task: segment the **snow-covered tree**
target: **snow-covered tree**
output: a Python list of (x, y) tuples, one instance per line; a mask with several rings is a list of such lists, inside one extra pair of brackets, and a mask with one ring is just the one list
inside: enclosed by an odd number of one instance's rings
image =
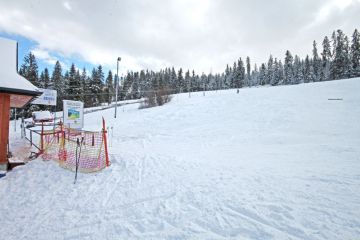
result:
[(62, 73), (62, 69), (61, 65), (59, 61), (58, 60), (55, 64), (54, 69), (52, 73), (51, 81), (53, 82), (54, 88), (57, 92), (57, 107), (60, 111), (62, 108), (62, 101), (66, 92), (66, 88), (64, 80)]
[(312, 50), (313, 56), (312, 65), (314, 73), (314, 80), (315, 82), (320, 81), (321, 69), (321, 61), (318, 54), (317, 45), (316, 41), (313, 41), (313, 52)]
[(82, 92), (80, 75), (78, 71), (77, 71), (74, 63), (73, 62), (70, 68), (68, 82), (68, 89), (67, 93), (68, 99), (78, 101), (82, 100)]
[(329, 80), (330, 76), (330, 65), (332, 57), (331, 50), (330, 42), (327, 36), (325, 36), (325, 37), (322, 44), (323, 48), (322, 57), (322, 67), (320, 75), (320, 81), (325, 81)]
[(49, 73), (47, 68), (46, 67), (42, 73), (41, 71), (40, 78), (40, 85), (42, 88), (49, 89), (47, 88), (51, 89), (53, 87), (51, 82), (50, 79)]
[(356, 28), (352, 36), (351, 51), (351, 69), (352, 69), (351, 73), (351, 77), (360, 77), (360, 35), (357, 29)]
[(293, 57), (290, 52), (291, 51), (287, 50), (285, 55), (284, 68), (284, 84), (293, 84), (294, 80), (294, 76), (293, 61)]
[(38, 66), (35, 55), (30, 52), (29, 54), (24, 57), (24, 61), (19, 71), (20, 75), (21, 75), (28, 80), (33, 84), (38, 87), (41, 87), (41, 83), (39, 82), (38, 75)]

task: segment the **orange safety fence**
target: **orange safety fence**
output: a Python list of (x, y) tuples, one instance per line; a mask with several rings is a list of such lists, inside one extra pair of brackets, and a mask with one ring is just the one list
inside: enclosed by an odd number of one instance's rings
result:
[(89, 131), (67, 128), (61, 125), (53, 130), (44, 130), (41, 135), (41, 139), (43, 147), (42, 156), (43, 160), (53, 160), (58, 161), (59, 165), (64, 168), (75, 171), (76, 167), (76, 154), (78, 154), (78, 171), (83, 172), (93, 172), (101, 170), (110, 165), (107, 149), (106, 138), (105, 124), (103, 121), (103, 130), (98, 132), (93, 131)]

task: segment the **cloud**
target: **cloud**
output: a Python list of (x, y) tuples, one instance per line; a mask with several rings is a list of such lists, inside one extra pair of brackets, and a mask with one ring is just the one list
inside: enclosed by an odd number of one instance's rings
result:
[(31, 51), (35, 56), (37, 58), (42, 60), (47, 63), (47, 64), (54, 65), (58, 59), (55, 57), (50, 55), (50, 53), (48, 51), (37, 48), (33, 49)]
[(69, 2), (65, 1), (63, 4), (66, 9), (70, 11), (72, 10), (72, 8)]
[(297, 1), (275, 0), (271, 1), (249, 0), (155, 0), (151, 1), (137, 0), (112, 0), (104, 1), (86, 0), (68, 1), (24, 0), (12, 1), (0, 0), (0, 31), (22, 35), (39, 43), (38, 48), (68, 58), (79, 58), (93, 64), (102, 64), (111, 69), (116, 68), (116, 58), (121, 55), (120, 72), (145, 68), (156, 70), (162, 68), (172, 66), (194, 69), (198, 72), (221, 71), (239, 57), (245, 58), (248, 54), (253, 62), (260, 63), (268, 59), (269, 54), (282, 59), (287, 49), (302, 56), (310, 54), (313, 40), (322, 41), (323, 37), (341, 26), (345, 32), (350, 34), (358, 24), (356, 15), (360, 15), (360, 7), (359, 0), (312, 0)]

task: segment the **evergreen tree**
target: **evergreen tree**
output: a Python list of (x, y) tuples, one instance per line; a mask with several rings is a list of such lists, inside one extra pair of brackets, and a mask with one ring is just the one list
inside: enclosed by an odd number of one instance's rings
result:
[(224, 83), (227, 88), (229, 88), (231, 85), (231, 69), (227, 63), (227, 65), (225, 71), (225, 76)]
[(81, 96), (83, 103), (84, 101), (84, 106), (87, 107), (92, 106), (92, 100), (91, 96), (92, 94), (90, 90), (90, 79), (87, 75), (87, 73), (85, 68), (83, 68), (80, 77), (81, 88), (82, 98)]
[(350, 48), (349, 41), (347, 36), (345, 36), (344, 41), (345, 46), (344, 47), (344, 52), (345, 60), (344, 71), (342, 77), (343, 78), (350, 78), (351, 76), (352, 70), (351, 57), (350, 52)]
[(237, 83), (240, 81), (237, 79), (239, 76), (238, 72), (237, 74), (238, 67), (237, 69), (237, 64), (238, 63), (234, 62), (232, 70), (231, 79), (230, 84), (231, 88), (235, 88), (237, 87)]
[[(149, 90), (149, 83), (148, 70), (146, 70), (146, 73), (143, 69), (142, 71), (141, 69), (139, 78), (140, 84), (139, 86), (140, 90), (140, 98), (145, 96), (145, 94), (144, 93)], [(168, 81), (170, 84), (170, 74), (169, 72), (169, 77)]]
[(51, 88), (51, 84), (48, 70), (46, 67), (42, 73), (41, 72), (40, 79), (40, 85), (41, 87), (46, 89)]
[(259, 74), (259, 80), (261, 85), (265, 85), (266, 83), (266, 74), (267, 70), (266, 72), (266, 67), (264, 63), (261, 65), (261, 66)]
[(68, 92), (67, 90), (68, 99), (77, 101), (81, 101), (82, 99), (82, 95), (81, 80), (79, 72), (77, 71), (75, 66), (73, 62), (70, 68), (68, 80)]
[(249, 86), (250, 88), (251, 86), (251, 67), (250, 58), (251, 57), (247, 56), (246, 61), (246, 81), (245, 85)]
[(298, 55), (295, 56), (294, 65), (294, 79), (293, 84), (298, 84), (304, 82), (304, 78), (303, 69), (302, 63)]
[(38, 67), (35, 55), (30, 52), (29, 54), (24, 57), (24, 62), (21, 66), (20, 70), (19, 71), (20, 75), (21, 75), (28, 80), (33, 84), (38, 87), (41, 87), (41, 83), (39, 82), (38, 75)]
[(325, 37), (322, 44), (323, 48), (322, 57), (322, 67), (320, 77), (320, 81), (325, 81), (329, 80), (330, 76), (330, 65), (332, 57), (331, 53), (331, 49), (330, 42), (327, 36), (325, 36)]
[(171, 70), (171, 75), (170, 79), (171, 81), (170, 85), (171, 83), (172, 92), (175, 93), (177, 92), (177, 75), (175, 70), (173, 66)]
[(103, 82), (102, 81), (103, 77), (102, 68), (100, 64), (97, 69), (93, 68), (90, 81), (89, 88), (90, 91), (92, 95), (91, 96), (91, 106), (95, 106), (100, 105), (103, 99), (102, 100), (102, 96)]
[(293, 84), (294, 82), (294, 75), (293, 62), (293, 58), (289, 50), (287, 50), (285, 55), (284, 70), (284, 83), (287, 84)]
[(183, 92), (183, 91), (185, 88), (183, 73), (183, 71), (181, 67), (178, 72), (177, 78), (177, 82), (176, 86), (177, 92), (181, 92), (179, 93)]
[(242, 88), (244, 86), (245, 78), (245, 69), (244, 64), (241, 58), (239, 58), (237, 66), (235, 72), (235, 80), (236, 78), (235, 87), (238, 88)]
[(274, 73), (274, 61), (272, 55), (270, 55), (268, 62), (267, 70), (266, 79), (266, 83), (264, 84), (269, 84), (273, 81)]
[(336, 38), (335, 53), (334, 51), (333, 61), (331, 65), (331, 69), (330, 70), (332, 79), (337, 79), (346, 78), (348, 75), (348, 70), (349, 58), (346, 40), (345, 35), (341, 30), (337, 30)]
[(315, 79), (314, 69), (311, 61), (308, 55), (307, 55), (305, 59), (304, 74), (305, 83), (313, 82)]
[(360, 35), (357, 29), (356, 28), (352, 36), (351, 50), (351, 77), (360, 77)]
[(134, 76), (131, 89), (131, 95), (130, 99), (138, 99), (140, 97), (139, 84), (139, 74), (140, 73), (136, 72), (135, 71)]
[(186, 88), (185, 88), (187, 92), (190, 92), (191, 91), (190, 87), (191, 83), (190, 71), (188, 70), (185, 74), (185, 80)]
[(312, 64), (314, 73), (314, 80), (315, 82), (320, 81), (321, 69), (321, 61), (318, 54), (316, 41), (313, 41), (313, 60)]
[(192, 73), (190, 81), (190, 90), (191, 92), (196, 91), (197, 91), (196, 86), (197, 79), (196, 78), (195, 70), (192, 70)]
[(59, 61), (58, 60), (55, 64), (54, 69), (52, 73), (51, 82), (53, 83), (53, 87), (57, 92), (57, 108), (58, 110), (62, 110), (63, 105), (62, 102), (63, 98), (64, 100), (65, 90), (65, 85), (62, 73), (62, 69), (61, 65)]
[(252, 83), (251, 84), (252, 86), (256, 86), (260, 84), (259, 81), (259, 73), (258, 68), (256, 63), (254, 66), (254, 70), (252, 71), (251, 78)]

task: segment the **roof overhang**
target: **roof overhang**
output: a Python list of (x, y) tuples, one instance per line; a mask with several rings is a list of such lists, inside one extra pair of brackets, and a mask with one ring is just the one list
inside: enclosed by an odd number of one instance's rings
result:
[(0, 93), (6, 94), (10, 94), (10, 106), (13, 107), (20, 108), (27, 104), (33, 98), (42, 94), (42, 91), (39, 91), (39, 89), (22, 76), (18, 74), (17, 69), (17, 45), (16, 41), (11, 40), (3, 38), (0, 38), (0, 53), (1, 51), (0, 60)]

